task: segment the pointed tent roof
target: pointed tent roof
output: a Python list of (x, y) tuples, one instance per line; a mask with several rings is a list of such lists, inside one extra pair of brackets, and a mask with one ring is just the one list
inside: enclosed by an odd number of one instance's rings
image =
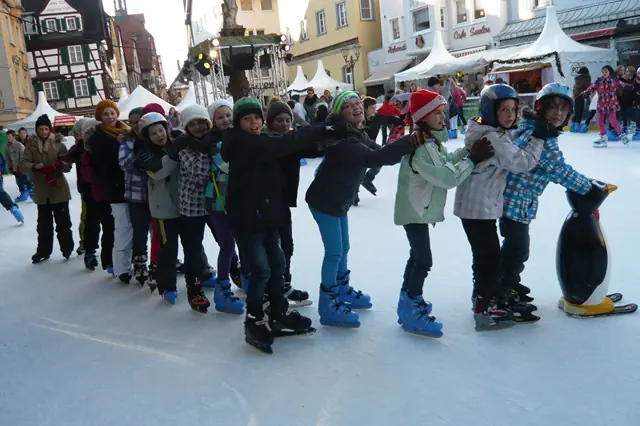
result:
[(406, 81), (419, 79), (423, 79), (431, 75), (430, 70), (435, 66), (443, 63), (456, 62), (456, 58), (451, 55), (446, 48), (440, 31), (435, 31), (432, 48), (426, 59), (414, 67), (394, 75), (396, 81)]
[(353, 85), (339, 81), (332, 78), (326, 73), (323, 62), (320, 58), (317, 62), (317, 70), (315, 75), (310, 82), (309, 80), (308, 86), (313, 88), (317, 92), (321, 93), (325, 90), (333, 91), (336, 87), (340, 87), (341, 90), (353, 90)]
[(122, 87), (121, 89), (120, 87), (120, 97), (118, 103), (119, 108), (121, 107), (128, 98), (129, 97), (128, 90), (126, 87)]
[(292, 91), (295, 92), (303, 92), (307, 90), (307, 88), (311, 87), (303, 72), (302, 68), (299, 64), (297, 67), (297, 72), (296, 76), (294, 80), (291, 84), (286, 90), (288, 92)]
[(130, 111), (135, 108), (139, 107), (143, 107), (151, 103), (158, 103), (164, 108), (167, 114), (172, 105), (158, 97), (146, 89), (140, 84), (130, 95), (122, 105), (119, 105), (120, 113), (119, 119), (127, 119)]
[(193, 81), (189, 81), (189, 89), (186, 95), (181, 101), (175, 108), (179, 111), (181, 112), (182, 110), (188, 106), (197, 104), (197, 102), (195, 92), (195, 87)]
[(7, 126), (10, 129), (17, 130), (23, 127), (29, 130), (34, 130), (37, 119), (42, 115), (46, 114), (53, 123), (56, 117), (62, 117), (60, 116), (71, 117), (78, 119), (82, 117), (79, 117), (59, 112), (53, 109), (48, 103), (44, 92), (40, 91), (38, 94), (38, 100), (36, 109), (31, 115), (21, 120), (15, 122)]

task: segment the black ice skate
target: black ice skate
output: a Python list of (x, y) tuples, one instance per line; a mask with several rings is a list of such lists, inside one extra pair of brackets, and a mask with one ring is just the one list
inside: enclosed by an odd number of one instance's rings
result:
[(150, 263), (149, 267), (148, 276), (148, 285), (151, 293), (153, 293), (157, 288), (157, 283), (156, 279), (157, 275), (157, 264), (153, 263)]
[(129, 273), (123, 273), (118, 276), (119, 281), (123, 284), (129, 285), (132, 278), (131, 274)]
[(187, 284), (187, 298), (190, 305), (191, 309), (199, 313), (206, 314), (210, 305), (210, 303), (203, 291), (202, 285), (198, 280), (193, 284)]
[(69, 250), (64, 250), (63, 249), (62, 254), (65, 260), (69, 260), (73, 252), (73, 249)]
[(37, 253), (32, 256), (32, 264), (37, 264), (45, 261), (49, 259), (50, 257), (50, 255), (46, 255), (38, 253)]
[(373, 182), (365, 178), (361, 184), (366, 190), (372, 194), (372, 195), (377, 196), (377, 189), (373, 183)]
[(85, 248), (81, 245), (80, 245), (76, 251), (77, 254), (80, 255), (84, 255), (86, 252)]
[(271, 328), (273, 337), (282, 337), (314, 334), (317, 330), (312, 327), (312, 323), (311, 319), (301, 315), (299, 312), (294, 310), (284, 315), (279, 319), (271, 322)]
[(309, 294), (305, 291), (298, 290), (293, 288), (289, 282), (285, 282), (285, 296), (290, 303), (290, 306), (294, 308), (299, 307), (311, 306), (312, 302), (309, 298)]
[(528, 303), (533, 302), (534, 298), (530, 296), (529, 295), (531, 291), (530, 288), (520, 283), (517, 284), (513, 286), (513, 290), (517, 293), (518, 299), (519, 302)]
[(513, 303), (509, 306), (513, 314), (514, 320), (518, 323), (530, 323), (539, 321), (540, 317), (532, 313), (538, 308), (535, 305), (517, 302)]
[(263, 352), (269, 354), (273, 353), (271, 346), (274, 341), (274, 337), (271, 331), (268, 318), (264, 316), (260, 317), (257, 317), (247, 313), (244, 325), (245, 335), (245, 342)]
[(134, 256), (132, 262), (133, 264), (134, 276), (137, 281), (142, 287), (148, 279), (147, 260), (147, 255), (141, 255), (139, 256)]
[(479, 295), (478, 295), (475, 301), (475, 310), (474, 314), (475, 326), (476, 331), (498, 330), (515, 325), (514, 315), (513, 312), (509, 309), (499, 305), (494, 299), (488, 300)]
[(97, 268), (98, 264), (98, 261), (96, 256), (95, 253), (91, 252), (86, 252), (84, 256), (84, 262), (85, 268), (91, 271), (93, 271)]

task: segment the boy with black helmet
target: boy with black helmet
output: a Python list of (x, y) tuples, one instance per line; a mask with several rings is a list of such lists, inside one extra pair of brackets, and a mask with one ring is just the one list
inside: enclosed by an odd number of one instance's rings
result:
[(521, 149), (514, 145), (511, 138), (511, 130), (517, 127), (518, 119), (519, 95), (512, 87), (502, 84), (485, 87), (481, 94), (480, 105), (480, 118), (470, 119), (465, 137), (465, 144), (469, 149), (479, 140), (488, 139), (495, 152), (495, 156), (476, 165), (474, 173), (457, 188), (454, 206), (454, 214), (461, 218), (463, 226), (472, 250), (474, 290), (472, 298), (476, 331), (500, 328), (513, 324), (514, 313), (517, 317), (523, 312), (530, 314), (533, 307), (522, 306), (501, 293), (500, 274), (500, 243), (498, 238), (497, 221), (502, 215), (503, 194), (509, 172), (518, 173), (525, 172), (536, 166), (542, 150), (542, 140), (537, 139)]

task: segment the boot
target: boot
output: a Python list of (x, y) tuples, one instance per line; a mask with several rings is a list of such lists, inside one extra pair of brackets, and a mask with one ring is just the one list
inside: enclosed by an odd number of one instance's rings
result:
[(50, 257), (50, 255), (46, 255), (39, 253), (35, 253), (32, 257), (32, 264), (38, 264), (49, 259)]
[(397, 323), (401, 326), (403, 322), (402, 317), (402, 313), (404, 309), (404, 306), (408, 297), (408, 293), (405, 289), (401, 289), (399, 298), (397, 306), (397, 316), (398, 318)]
[(149, 288), (152, 293), (156, 290), (157, 286), (157, 264), (152, 262), (149, 266), (148, 275), (148, 281), (147, 281)]
[(274, 342), (274, 338), (268, 320), (263, 313), (257, 317), (247, 312), (244, 325), (245, 337), (245, 342), (263, 352), (269, 354), (273, 353), (271, 346)]
[(210, 303), (203, 291), (203, 287), (201, 283), (197, 280), (191, 284), (187, 284), (187, 298), (192, 310), (201, 313), (207, 313), (208, 308), (210, 305)]
[(285, 296), (289, 302), (291, 302), (293, 306), (298, 307), (310, 306), (312, 303), (311, 299), (310, 301), (308, 292), (296, 289), (291, 286), (290, 282), (285, 282), (285, 286), (284, 288), (285, 292)]
[(27, 201), (29, 198), (29, 194), (26, 190), (20, 193), (20, 194), (14, 201), (15, 204), (21, 203)]
[(271, 320), (270, 326), (274, 337), (281, 337), (298, 335), (311, 334), (315, 333), (316, 330), (312, 327), (312, 323), (311, 319), (301, 315), (299, 312), (294, 310), (281, 316), (280, 318)]
[(587, 133), (589, 131), (588, 124), (586, 123), (582, 125), (579, 130), (580, 133)]
[(86, 252), (84, 256), (84, 260), (85, 268), (91, 271), (93, 271), (97, 268), (98, 264), (98, 260), (94, 252)]
[(134, 273), (134, 276), (137, 281), (142, 287), (148, 279), (149, 275), (147, 267), (147, 255), (140, 255), (138, 256), (134, 256), (132, 260)]
[(361, 291), (357, 291), (349, 285), (350, 277), (350, 271), (349, 271), (342, 277), (338, 277), (338, 286), (339, 284), (338, 292), (340, 300), (348, 305), (352, 309), (368, 309), (372, 307), (371, 299), (369, 295), (362, 293)]
[(475, 307), (474, 318), (476, 331), (496, 330), (509, 327), (515, 324), (514, 317), (510, 309), (505, 307), (499, 306), (496, 299), (487, 299), (480, 295), (478, 295), (475, 302)]
[(600, 138), (596, 141), (593, 143), (593, 147), (596, 148), (606, 148), (607, 146), (607, 142), (605, 139), (604, 135), (600, 135)]
[(18, 207), (16, 206), (12, 206), (9, 211), (14, 216), (15, 220), (21, 224), (24, 224), (24, 217), (22, 213)]
[(234, 294), (231, 290), (231, 284), (229, 280), (224, 280), (222, 281), (218, 280), (216, 284), (214, 295), (214, 300), (215, 308), (217, 311), (234, 314), (244, 314), (244, 303), (237, 297)]
[(405, 302), (402, 312), (402, 326), (403, 330), (412, 333), (437, 338), (442, 337), (442, 323), (436, 321), (435, 317), (431, 316), (432, 306), (429, 302), (425, 302), (421, 295), (414, 298), (409, 296)]
[(359, 316), (356, 312), (354, 312), (343, 302), (339, 298), (338, 293), (321, 285), (320, 291), (320, 295), (318, 303), (318, 310), (320, 318), (320, 324), (328, 326), (336, 326), (354, 328), (360, 327)]

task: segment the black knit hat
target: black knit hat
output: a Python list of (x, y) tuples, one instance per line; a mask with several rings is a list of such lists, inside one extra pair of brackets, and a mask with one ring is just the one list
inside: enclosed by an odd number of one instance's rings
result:
[(427, 85), (428, 87), (432, 87), (438, 84), (441, 84), (440, 80), (436, 77), (432, 77), (428, 79)]
[(267, 112), (267, 116), (266, 123), (268, 128), (270, 128), (274, 121), (277, 116), (283, 113), (288, 114), (293, 120), (293, 114), (290, 107), (286, 104), (282, 102), (273, 102), (270, 106)]
[(36, 130), (41, 126), (47, 126), (51, 131), (52, 125), (52, 124), (48, 116), (49, 115), (44, 114), (39, 117), (38, 118), (35, 125)]

